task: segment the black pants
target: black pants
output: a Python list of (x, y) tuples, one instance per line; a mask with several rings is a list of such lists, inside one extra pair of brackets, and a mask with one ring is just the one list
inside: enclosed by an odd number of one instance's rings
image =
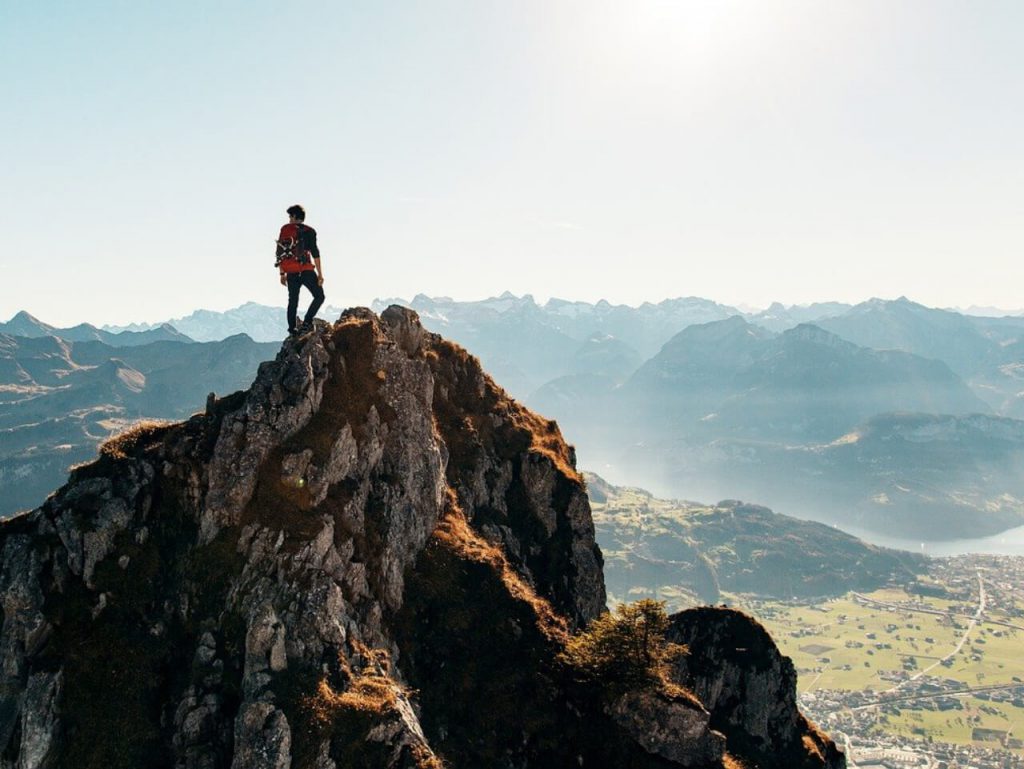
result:
[(296, 329), (296, 318), (300, 287), (305, 286), (312, 295), (313, 299), (305, 314), (304, 323), (311, 323), (324, 301), (325, 297), (323, 290), (318, 281), (316, 272), (311, 269), (296, 273), (289, 273), (287, 277), (288, 298), (287, 315), (289, 331)]

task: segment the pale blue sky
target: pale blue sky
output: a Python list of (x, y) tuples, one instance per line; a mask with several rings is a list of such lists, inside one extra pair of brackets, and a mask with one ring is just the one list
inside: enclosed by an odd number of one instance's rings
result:
[(204, 307), (221, 310), (251, 300), (279, 305), (284, 299), (272, 265), (272, 240), (289, 204), (301, 201), (321, 236), (329, 305), (367, 304), (375, 297), (438, 293), (468, 300), (502, 292), (633, 303), (687, 294), (752, 305), (907, 295), (926, 304), (1024, 306), (1024, 2), (845, 2), (570, 0), (391, 2), (54, 2), (0, 3), (0, 224), (5, 234), (0, 320), (23, 308), (52, 323), (156, 321)]

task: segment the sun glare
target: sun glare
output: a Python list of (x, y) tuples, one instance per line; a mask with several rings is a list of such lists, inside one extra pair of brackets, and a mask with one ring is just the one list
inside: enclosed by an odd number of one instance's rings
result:
[(672, 2), (665, 0), (634, 0), (634, 2), (595, 3), (587, 8), (585, 23), (591, 36), (592, 56), (605, 66), (609, 72), (627, 80), (658, 82), (676, 80), (688, 70), (703, 70), (766, 45), (766, 28), (771, 26), (766, 4), (739, 0)]

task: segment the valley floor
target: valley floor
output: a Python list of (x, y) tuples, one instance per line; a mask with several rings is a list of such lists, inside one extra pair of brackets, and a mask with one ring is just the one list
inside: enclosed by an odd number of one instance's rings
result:
[(894, 585), (865, 594), (852, 592), (828, 602), (789, 602), (765, 600), (745, 595), (727, 595), (728, 602), (749, 611), (761, 620), (798, 669), (801, 706), (848, 750), (852, 766), (883, 762), (894, 765), (937, 766), (942, 762), (986, 768), (1024, 767), (1024, 575), (1024, 558), (1001, 556), (963, 556), (932, 561), (927, 574), (911, 585)]

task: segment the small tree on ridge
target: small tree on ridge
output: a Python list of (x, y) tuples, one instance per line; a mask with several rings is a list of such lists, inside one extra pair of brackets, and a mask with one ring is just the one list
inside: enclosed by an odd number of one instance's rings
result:
[(632, 686), (654, 683), (666, 684), (667, 663), (688, 652), (685, 646), (666, 641), (665, 636), (669, 624), (664, 602), (651, 599), (643, 599), (634, 603), (618, 605), (614, 610), (595, 619), (586, 630), (573, 637), (567, 644), (561, 658), (587, 678), (615, 685)]

